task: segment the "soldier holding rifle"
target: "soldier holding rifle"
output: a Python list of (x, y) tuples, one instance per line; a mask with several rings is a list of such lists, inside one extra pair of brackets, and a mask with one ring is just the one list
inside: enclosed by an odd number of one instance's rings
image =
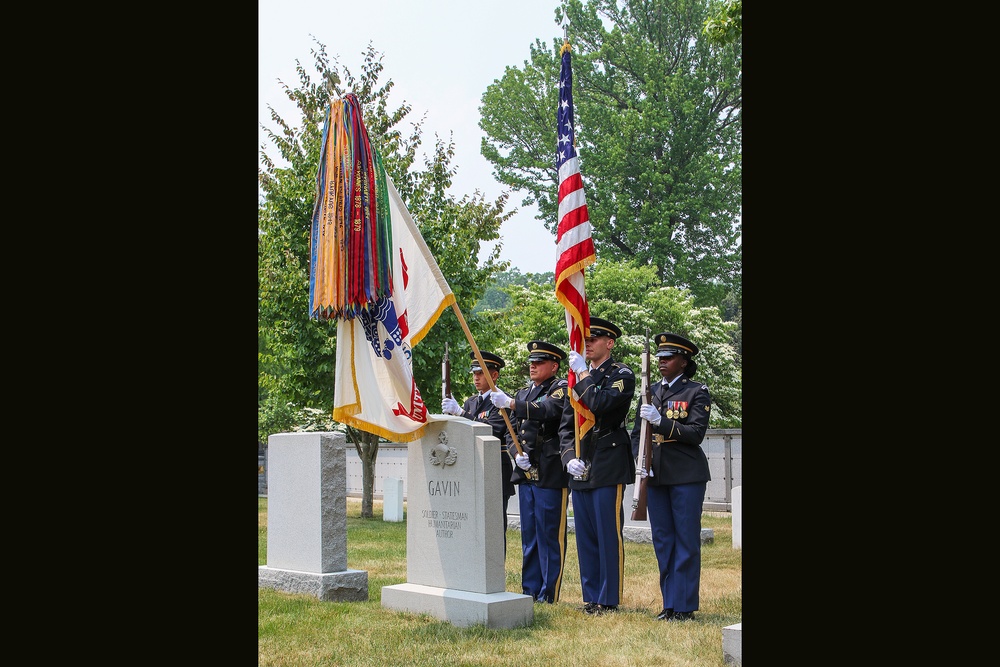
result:
[(566, 353), (554, 344), (534, 339), (527, 344), (530, 383), (519, 390), (513, 399), (500, 390), (490, 395), (494, 406), (513, 411), (516, 431), (523, 453), (516, 448), (510, 433), (506, 434), (507, 449), (517, 465), (512, 482), (518, 487), (522, 549), (522, 593), (539, 602), (554, 603), (558, 601), (565, 558), (567, 527), (568, 475), (564, 470), (560, 456), (559, 427), (567, 395), (568, 382), (555, 376)]
[(624, 580), (623, 494), (626, 486), (634, 481), (635, 469), (626, 422), (635, 391), (635, 376), (630, 367), (613, 359), (611, 355), (616, 339), (623, 334), (619, 327), (605, 319), (589, 317), (590, 335), (585, 342), (585, 357), (574, 351), (569, 351), (569, 365), (576, 375), (575, 394), (594, 416), (594, 426), (577, 442), (576, 412), (567, 400), (560, 425), (561, 458), (572, 477), (569, 482), (574, 510), (575, 529), (585, 613), (595, 615), (616, 611), (621, 599)]
[[(461, 416), (471, 420), (489, 424), (493, 430), (492, 434), (500, 440), (499, 453), (501, 459), (504, 549), (506, 554), (506, 534), (508, 522), (508, 512), (509, 498), (514, 494), (515, 488), (511, 480), (513, 473), (513, 463), (504, 446), (507, 429), (504, 417), (490, 399), (490, 384), (474, 352), (469, 354), (472, 361), (470, 370), (477, 393), (466, 400), (461, 408), (454, 398), (449, 397), (442, 399), (442, 413)], [(483, 351), (481, 355), (495, 387), (501, 370), (505, 365), (505, 361), (496, 354)]]
[(651, 465), (647, 477), (642, 469), (647, 488), (647, 510), (658, 567), (663, 609), (655, 618), (668, 621), (690, 620), (699, 606), (701, 547), (701, 517), (707, 482), (711, 479), (707, 457), (701, 445), (708, 427), (711, 399), (707, 385), (692, 381), (698, 365), (693, 358), (700, 351), (694, 343), (680, 335), (666, 332), (656, 335), (658, 367), (662, 380), (653, 386), (652, 403), (639, 406), (632, 431), (633, 457), (638, 455), (641, 423), (644, 419), (653, 430)]

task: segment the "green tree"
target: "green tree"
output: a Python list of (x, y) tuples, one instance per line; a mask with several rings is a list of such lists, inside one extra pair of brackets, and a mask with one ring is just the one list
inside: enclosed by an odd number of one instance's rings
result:
[[(317, 41), (312, 53), (316, 79), (296, 60), (299, 86), (283, 88), (302, 116), (295, 126), (270, 109), (274, 129), (262, 125), (272, 146), (260, 146), (258, 229), (258, 436), (263, 443), (271, 433), (327, 428), (314, 419), (315, 408), (332, 415), (335, 377), (336, 322), (310, 319), (308, 297), (310, 229), (325, 112), (330, 102), (352, 91), (358, 97), (372, 144), (381, 154), (385, 166), (460, 303), (474, 303), (494, 274), (507, 269), (508, 263), (498, 261), (502, 246), (499, 242), (484, 263), (478, 266), (479, 243), (498, 240), (500, 225), (514, 212), (504, 213), (507, 193), (488, 203), (480, 192), (457, 199), (446, 192), (452, 184), (454, 144), (437, 138), (432, 155), (424, 158), (424, 170), (413, 168), (421, 141), (422, 118), (405, 135), (398, 127), (412, 109), (406, 102), (391, 110), (387, 99), (394, 82), (379, 83), (382, 56), (369, 44), (359, 77), (328, 57), (325, 46)], [(418, 387), (431, 398), (440, 382), (440, 359), (445, 340), (459, 328), (457, 320), (442, 317), (434, 331), (439, 337), (428, 336), (414, 350), (414, 374)], [(379, 438), (375, 434), (346, 429), (363, 463), (363, 516), (372, 517), (372, 491)], [(276, 150), (280, 161), (272, 157), (268, 150)]]
[[(728, 292), (741, 292), (741, 77), (739, 44), (718, 45), (700, 31), (707, 12), (707, 0), (565, 0), (556, 12), (556, 22), (566, 21), (573, 50), (574, 98), (577, 141), (595, 247), (600, 260), (635, 260), (657, 265), (660, 284), (689, 289), (699, 305), (719, 305)], [(485, 132), (480, 151), (495, 166), (498, 180), (526, 194), (523, 205), (537, 203), (541, 222), (551, 231), (556, 231), (558, 179), (555, 164), (560, 38), (550, 48), (537, 39), (521, 69), (508, 66), (502, 78), (489, 86), (482, 97), (480, 126)]]
[(496, 276), (495, 281), (486, 290), (482, 297), (473, 310), (474, 315), (482, 310), (498, 310), (504, 308), (509, 303), (509, 299), (503, 288), (512, 285), (517, 285), (526, 287), (532, 284), (545, 284), (554, 290), (554, 272), (530, 273), (523, 274), (515, 267)]
[(703, 33), (714, 43), (722, 45), (735, 43), (742, 35), (742, 0), (722, 0), (721, 4), (716, 13), (705, 20), (703, 24)]

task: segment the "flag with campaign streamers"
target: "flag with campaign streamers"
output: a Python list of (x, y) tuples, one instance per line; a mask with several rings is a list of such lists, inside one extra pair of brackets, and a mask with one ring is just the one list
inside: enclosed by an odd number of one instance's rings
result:
[(385, 172), (379, 152), (370, 144), (356, 96), (349, 94), (328, 108), (317, 180), (317, 197), (312, 221), (309, 277), (311, 317), (319, 319), (338, 319), (333, 419), (396, 442), (409, 442), (421, 438), (430, 415), (412, 373), (412, 351), (455, 298), (392, 181)]

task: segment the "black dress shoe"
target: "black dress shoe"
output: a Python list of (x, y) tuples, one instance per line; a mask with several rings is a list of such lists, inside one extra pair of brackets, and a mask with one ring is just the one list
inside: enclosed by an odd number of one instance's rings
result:
[(656, 616), (656, 620), (670, 620), (674, 615), (674, 611), (671, 609), (664, 609)]
[(694, 612), (674, 612), (669, 620), (674, 621), (679, 621), (694, 620)]
[(583, 612), (589, 615), (597, 615), (597, 616), (617, 611), (617, 605), (604, 605), (596, 603), (587, 603), (583, 610)]

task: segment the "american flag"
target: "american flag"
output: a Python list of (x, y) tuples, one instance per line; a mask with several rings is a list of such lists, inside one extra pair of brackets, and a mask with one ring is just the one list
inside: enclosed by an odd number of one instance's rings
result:
[[(590, 318), (584, 283), (584, 269), (596, 261), (596, 254), (591, 235), (591, 228), (575, 144), (574, 113), (572, 87), (571, 47), (567, 41), (561, 50), (560, 97), (557, 113), (557, 153), (556, 164), (559, 178), (557, 244), (558, 258), (555, 272), (557, 298), (564, 305), (570, 348), (581, 354), (585, 353), (584, 339), (589, 335)], [(580, 438), (595, 424), (592, 412), (576, 399), (575, 393), (570, 391), (570, 399), (578, 418)], [(577, 381), (571, 369), (568, 374), (568, 383), (571, 390)]]

